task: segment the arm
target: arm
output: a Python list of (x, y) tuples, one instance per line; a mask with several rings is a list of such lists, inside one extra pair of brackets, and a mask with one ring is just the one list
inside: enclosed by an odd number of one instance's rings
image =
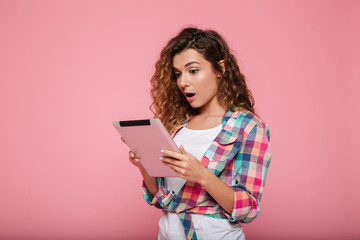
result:
[(140, 162), (140, 160), (136, 157), (134, 153), (130, 151), (129, 154), (129, 159), (132, 164), (138, 167), (143, 177), (142, 191), (143, 193), (144, 200), (149, 204), (154, 206), (158, 208), (162, 208), (167, 205), (172, 200), (175, 195), (171, 192), (167, 192), (163, 187), (161, 187), (163, 183), (163, 179), (161, 178), (151, 177), (147, 172)]
[[(149, 204), (154, 206), (158, 208), (162, 208), (168, 204), (172, 199), (174, 196), (171, 192), (169, 193), (167, 192), (162, 188), (159, 187), (162, 186), (162, 180), (158, 178), (150, 176), (142, 165), (140, 161), (132, 151), (130, 151), (129, 154), (129, 159), (132, 164), (137, 167), (138, 167), (143, 177), (142, 191), (143, 193), (144, 200)], [(126, 143), (124, 139), (122, 138), (121, 138), (124, 143)]]
[(153, 197), (157, 192), (158, 190), (158, 186), (156, 178), (149, 175), (145, 169), (141, 164), (139, 159), (137, 158), (136, 157), (134, 153), (130, 151), (129, 154), (129, 159), (131, 163), (137, 167), (140, 171), (143, 177), (145, 185), (148, 190)]
[(231, 214), (233, 210), (234, 202), (234, 190), (223, 182), (223, 181), (214, 174), (208, 170), (206, 168), (207, 172), (207, 173), (203, 175), (202, 180), (200, 180), (199, 184), (203, 185), (202, 186), (214, 199), (227, 213)]
[(157, 181), (155, 177), (153, 177), (149, 176), (149, 175), (142, 165), (139, 168), (140, 171), (143, 177), (144, 181), (145, 184), (152, 196), (153, 196), (157, 193), (158, 189)]
[(232, 188), (227, 185), (220, 179), (206, 168), (192, 155), (188, 153), (184, 150), (183, 146), (180, 146), (180, 153), (168, 150), (163, 150), (163, 154), (170, 157), (162, 157), (163, 162), (175, 171), (180, 177), (189, 181), (195, 182), (201, 184), (204, 189), (219, 203), (219, 205), (229, 213), (231, 213), (233, 209), (234, 201), (234, 192)]
[(252, 220), (256, 218), (260, 211), (260, 202), (266, 179), (268, 169), (271, 159), (271, 154), (269, 142), (270, 136), (269, 130), (267, 125), (261, 122), (257, 122), (247, 133), (247, 137), (243, 140), (239, 150), (235, 158), (235, 169), (236, 173), (235, 178), (235, 185), (231, 187), (234, 191), (234, 205), (232, 213), (229, 217), (231, 221), (251, 222)]

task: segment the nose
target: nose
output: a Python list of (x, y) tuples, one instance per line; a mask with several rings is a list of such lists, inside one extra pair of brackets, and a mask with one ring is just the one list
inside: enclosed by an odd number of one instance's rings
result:
[(178, 85), (178, 86), (182, 88), (187, 87), (190, 85), (190, 81), (189, 76), (185, 75), (187, 74), (183, 74), (177, 79)]

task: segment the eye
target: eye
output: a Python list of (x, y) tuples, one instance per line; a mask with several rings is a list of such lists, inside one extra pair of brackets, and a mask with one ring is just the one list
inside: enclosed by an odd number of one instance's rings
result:
[(188, 72), (190, 72), (190, 74), (194, 75), (195, 74), (200, 70), (196, 69), (192, 69)]
[(174, 75), (177, 80), (181, 75), (181, 73), (179, 72), (174, 72)]

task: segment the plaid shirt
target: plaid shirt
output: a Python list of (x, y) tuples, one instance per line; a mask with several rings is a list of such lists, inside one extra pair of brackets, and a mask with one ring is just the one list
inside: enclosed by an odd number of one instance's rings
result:
[[(260, 202), (268, 169), (271, 159), (271, 155), (269, 143), (270, 135), (268, 126), (250, 112), (245, 110), (235, 112), (228, 110), (222, 119), (223, 127), (221, 131), (209, 147), (200, 161), (201, 163), (233, 189), (234, 193), (234, 204), (232, 214), (228, 213), (204, 190), (200, 184), (192, 182), (187, 182), (176, 196), (174, 192), (168, 191), (165, 187), (164, 178), (157, 178), (159, 189), (154, 197), (150, 193), (143, 182), (143, 189), (144, 198), (149, 204), (169, 212), (173, 212), (178, 214), (183, 225), (187, 239), (197, 239), (195, 231), (191, 219), (191, 214), (201, 214), (217, 218), (225, 218), (232, 222), (250, 222), (260, 213)], [(186, 122), (174, 130), (172, 136), (186, 124)]]

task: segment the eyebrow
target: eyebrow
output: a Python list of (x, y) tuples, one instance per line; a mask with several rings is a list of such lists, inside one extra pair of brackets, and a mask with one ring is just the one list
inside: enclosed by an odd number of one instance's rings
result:
[(195, 61), (192, 61), (190, 62), (186, 64), (185, 63), (185, 67), (186, 67), (194, 63), (199, 64), (201, 64)]
[[(196, 63), (194, 64), (199, 64), (200, 66), (200, 63), (195, 61), (192, 61), (187, 63), (183, 66), (185, 67), (188, 67), (190, 65)], [(177, 70), (174, 66), (173, 68)]]

